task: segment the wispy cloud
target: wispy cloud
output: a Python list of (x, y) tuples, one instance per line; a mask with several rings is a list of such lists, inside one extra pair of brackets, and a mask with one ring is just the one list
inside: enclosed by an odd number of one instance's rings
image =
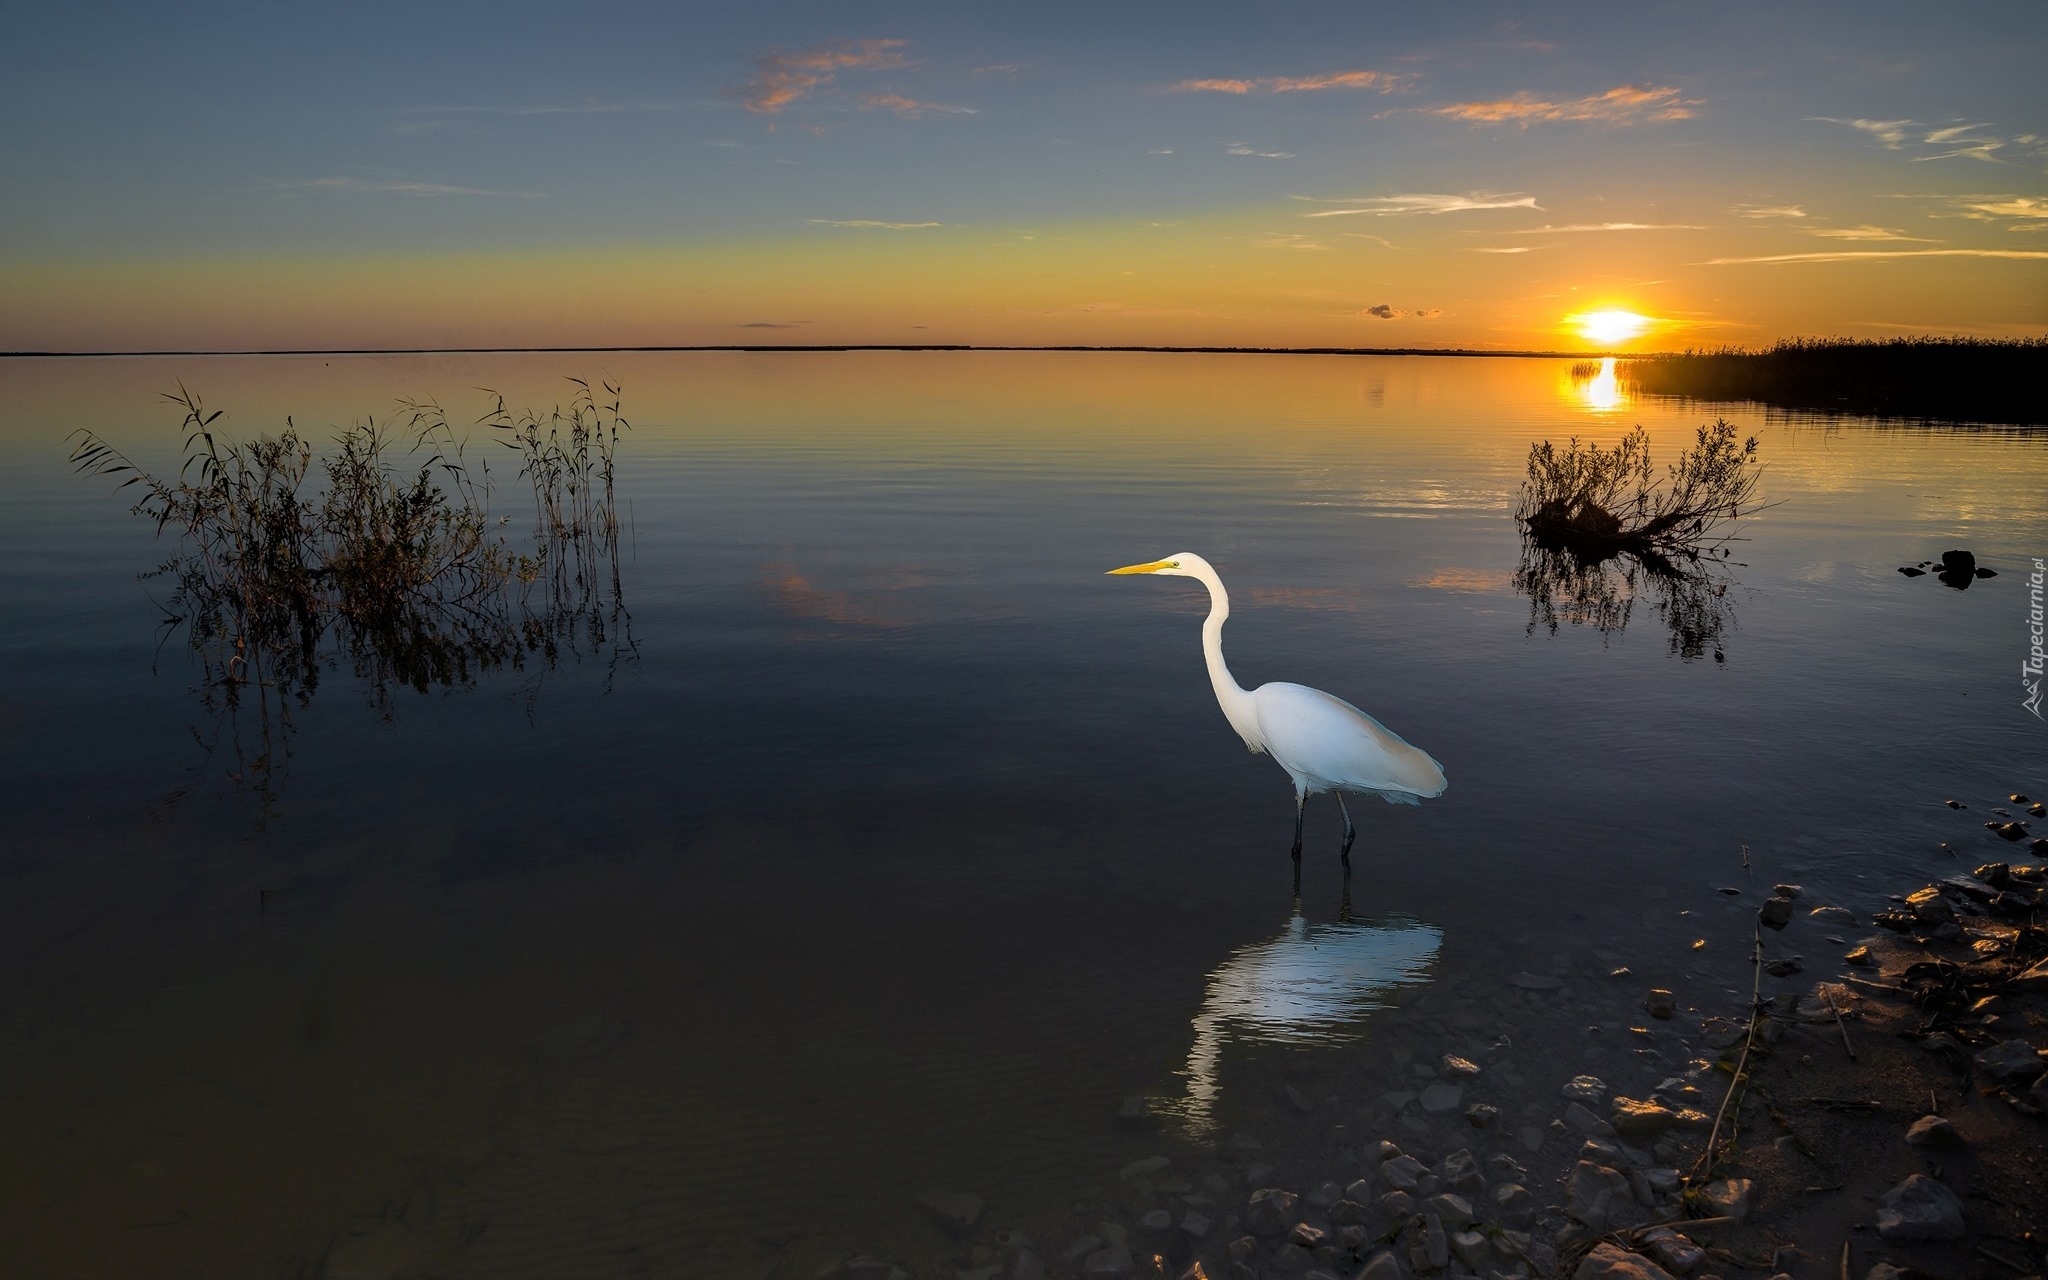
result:
[(1772, 219), (1776, 218), (1795, 219), (1805, 218), (1807, 214), (1802, 207), (1794, 205), (1769, 206), (1745, 204), (1739, 204), (1731, 207), (1730, 212), (1736, 216), (1753, 219)]
[(1404, 86), (1412, 78), (1399, 74), (1368, 70), (1349, 70), (1316, 75), (1288, 77), (1186, 79), (1169, 86), (1168, 92), (1209, 92), (1240, 96), (1255, 94), (1371, 89), (1383, 93), (1392, 92)]
[(1405, 309), (1382, 303), (1362, 309), (1361, 315), (1384, 320), (1393, 320), (1407, 318), (1430, 319), (1443, 315), (1442, 308), (1425, 308)]
[(1939, 243), (1937, 239), (1909, 236), (1899, 230), (1869, 225), (1841, 228), (1801, 228), (1805, 233), (1819, 237), (1846, 241), (1869, 242), (1901, 241), (1906, 242)]
[(1323, 251), (1329, 249), (1327, 245), (1302, 234), (1269, 232), (1252, 241), (1254, 248), (1311, 251)]
[(499, 106), (477, 105), (426, 106), (394, 109), (390, 114), (401, 117), (416, 116), (481, 115), (515, 117), (596, 114), (614, 114), (656, 112), (675, 112), (694, 109), (698, 104), (662, 101), (609, 102), (588, 100), (572, 104)]
[(1509, 255), (1527, 253), (1548, 246), (1510, 246), (1508, 247), (1476, 247), (1471, 251), (1488, 254)]
[[(1912, 120), (1873, 120), (1860, 118), (1808, 117), (1813, 121), (1840, 124), (1855, 128), (1889, 151), (1912, 150), (1922, 152), (1908, 157), (1909, 162), (1927, 162), (1953, 158), (1965, 158), (1993, 164), (2013, 164), (2015, 156), (2031, 160), (2048, 157), (2048, 141), (2033, 133), (2004, 137), (1985, 132), (1993, 127), (1988, 123), (1956, 123), (1933, 128)], [(1944, 148), (1927, 152), (1928, 147)]]
[(1703, 265), (1720, 265), (1847, 262), (1860, 261), (1876, 261), (1907, 258), (1964, 257), (2015, 260), (2048, 260), (2048, 250), (1948, 249), (1838, 251), (1708, 259)]
[(1683, 230), (1706, 230), (1705, 226), (1697, 224), (1648, 224), (1632, 222), (1603, 222), (1515, 229), (1507, 233), (1531, 235), (1567, 233), (1654, 231)]
[(1295, 153), (1277, 150), (1263, 150), (1241, 143), (1222, 143), (1228, 155), (1276, 159), (1287, 159), (1296, 158)]
[(980, 113), (978, 108), (918, 100), (892, 92), (862, 94), (856, 101), (861, 110), (886, 110), (904, 119), (916, 119), (928, 114), (951, 115), (974, 115)]
[(781, 330), (793, 329), (807, 325), (809, 321), (800, 320), (796, 321), (779, 322), (761, 321), (741, 323), (735, 327), (744, 329)]
[(902, 231), (938, 228), (944, 224), (936, 221), (904, 222), (864, 219), (834, 219), (812, 218), (807, 220), (810, 224), (847, 229)]
[(794, 51), (773, 51), (756, 56), (754, 72), (742, 86), (726, 91), (739, 99), (747, 111), (757, 114), (773, 115), (804, 98), (833, 84), (837, 73), (848, 70), (884, 70), (912, 65), (902, 51), (907, 42), (899, 39), (866, 39), (830, 42)]
[(1905, 144), (1909, 131), (1919, 127), (1916, 122), (1909, 120), (1876, 120), (1861, 118), (1809, 117), (1811, 121), (1841, 124), (1857, 129), (1875, 140), (1887, 149), (1898, 150)]
[(1421, 109), (1425, 112), (1472, 123), (1525, 125), (1538, 122), (1580, 121), (1622, 125), (1673, 121), (1691, 118), (1702, 100), (1683, 98), (1674, 87), (1623, 85), (1598, 94), (1560, 102), (1523, 95), (1505, 99), (1463, 102)]
[(276, 189), (290, 191), (318, 191), (375, 194), (388, 194), (423, 197), (477, 196), (519, 198), (541, 198), (543, 193), (479, 188), (450, 184), (402, 180), (370, 179), (347, 177), (324, 177), (312, 179), (283, 181), (271, 184)]
[(1534, 196), (1515, 193), (1474, 192), (1462, 195), (1426, 193), (1402, 194), (1341, 200), (1350, 207), (1312, 211), (1301, 216), (1307, 217), (1434, 215), (1468, 211), (1527, 208), (1541, 210)]
[(2002, 219), (2033, 219), (2048, 218), (2048, 198), (2000, 194), (1996, 195), (1967, 195), (1955, 197), (1954, 201), (1963, 216), (1984, 221), (1994, 221)]

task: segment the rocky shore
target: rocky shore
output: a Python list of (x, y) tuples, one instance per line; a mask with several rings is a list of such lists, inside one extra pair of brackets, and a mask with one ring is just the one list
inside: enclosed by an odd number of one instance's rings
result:
[[(1334, 1088), (1280, 1086), (1271, 1127), (1178, 1143), (1164, 1126), (1153, 1154), (1086, 1184), (1063, 1222), (1010, 1223), (975, 1194), (935, 1191), (920, 1202), (947, 1245), (934, 1256), (843, 1256), (817, 1273), (821, 1280), (901, 1280), (938, 1275), (966, 1280), (1384, 1280), (1571, 1276), (1575, 1280), (1727, 1280), (1739, 1276), (1880, 1280), (2043, 1275), (2048, 1246), (2048, 866), (1989, 863), (1900, 893), (1873, 920), (1779, 884), (1755, 910), (1749, 999), (1647, 986), (1616, 956), (1596, 951), (1599, 979), (1518, 971), (1490, 990), (1432, 991), (1414, 1004), (1437, 1006), (1379, 1046), (1380, 1058), (1347, 1078), (1378, 1086), (1363, 1099)], [(1579, 1021), (1591, 1070), (1521, 1028), (1558, 1019)], [(1121, 1114), (1134, 1127), (1152, 1122), (1156, 1107), (1131, 1098)], [(2030, 839), (2023, 822), (1985, 824), (2005, 839)]]

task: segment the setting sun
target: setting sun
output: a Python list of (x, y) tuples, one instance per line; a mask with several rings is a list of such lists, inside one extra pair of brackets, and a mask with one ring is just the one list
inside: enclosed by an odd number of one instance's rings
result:
[(1575, 327), (1587, 341), (1604, 345), (1610, 345), (1627, 341), (1641, 335), (1652, 323), (1650, 318), (1626, 310), (1612, 309), (1574, 315), (1566, 318), (1567, 323)]

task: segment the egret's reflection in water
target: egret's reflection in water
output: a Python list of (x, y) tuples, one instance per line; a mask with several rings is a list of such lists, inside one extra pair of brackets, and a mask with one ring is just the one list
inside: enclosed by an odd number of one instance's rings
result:
[(1441, 929), (1398, 914), (1369, 922), (1351, 919), (1348, 883), (1337, 921), (1313, 924), (1303, 916), (1299, 897), (1284, 928), (1273, 939), (1241, 947), (1210, 975), (1201, 1011), (1194, 1020), (1195, 1038), (1186, 1064), (1187, 1096), (1182, 1112), (1189, 1129), (1199, 1133), (1214, 1126), (1213, 1110), (1221, 1091), (1220, 1062), (1226, 1042), (1325, 1045), (1359, 1036), (1365, 1015), (1394, 1005), (1393, 990), (1427, 982), (1444, 938)]

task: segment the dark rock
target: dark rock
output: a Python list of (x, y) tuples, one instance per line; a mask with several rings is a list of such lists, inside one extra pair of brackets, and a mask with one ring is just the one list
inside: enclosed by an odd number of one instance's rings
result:
[(1410, 1156), (1403, 1154), (1384, 1162), (1381, 1167), (1381, 1177), (1391, 1187), (1397, 1190), (1414, 1191), (1420, 1178), (1427, 1168)]
[(1759, 921), (1766, 927), (1776, 930), (1783, 930), (1792, 918), (1793, 900), (1788, 897), (1774, 895), (1763, 903), (1758, 912)]
[(1689, 1239), (1667, 1227), (1656, 1227), (1642, 1233), (1638, 1239), (1641, 1246), (1648, 1249), (1662, 1266), (1675, 1274), (1684, 1275), (1698, 1268), (1705, 1260), (1705, 1252)]
[(1916, 922), (1911, 914), (1904, 911), (1889, 910), (1877, 913), (1874, 917), (1874, 923), (1893, 932), (1906, 933), (1912, 931)]
[(1853, 966), (1867, 968), (1876, 967), (1877, 962), (1868, 945), (1859, 945), (1848, 953), (1845, 957), (1845, 962)]
[(2044, 1073), (2044, 1063), (2030, 1043), (2020, 1039), (2011, 1039), (1976, 1054), (1975, 1062), (1979, 1071), (1989, 1079), (1998, 1083), (2025, 1083)]
[(1979, 579), (1991, 578), (1997, 576), (1996, 571), (1989, 568), (1979, 566), (1974, 571), (1974, 576)]
[(1966, 808), (1963, 803), (1953, 799), (1947, 799), (1944, 803), (1953, 810), (1960, 810)]
[(1496, 1121), (1499, 1113), (1497, 1108), (1487, 1104), (1476, 1104), (1465, 1111), (1465, 1118), (1472, 1127), (1479, 1129), (1490, 1128)]
[(1669, 1273), (1641, 1255), (1626, 1251), (1610, 1243), (1602, 1242), (1586, 1255), (1572, 1275), (1572, 1280), (1673, 1280)]
[(1886, 1240), (1955, 1240), (1965, 1235), (1966, 1227), (1959, 1199), (1948, 1188), (1925, 1175), (1913, 1174), (1883, 1196), (1877, 1219), (1879, 1235)]
[(1656, 1102), (1635, 1100), (1617, 1095), (1613, 1101), (1610, 1122), (1616, 1132), (1623, 1137), (1653, 1137), (1671, 1127), (1676, 1121), (1676, 1113)]
[(2017, 821), (2011, 821), (1997, 826), (1995, 830), (2001, 837), (2010, 841), (2017, 841), (2029, 838), (2030, 834), (2023, 822)]
[(2005, 889), (2013, 882), (2009, 865), (2004, 863), (1989, 863), (1977, 867), (1974, 873), (1976, 879), (1994, 889)]
[(1645, 1010), (1654, 1018), (1667, 1020), (1674, 1016), (1676, 1009), (1674, 993), (1667, 989), (1651, 989), (1646, 1000)]
[(1798, 958), (1777, 958), (1766, 963), (1765, 968), (1773, 977), (1787, 977), (1802, 971), (1803, 965)]
[(1294, 1193), (1276, 1188), (1263, 1188), (1252, 1192), (1247, 1205), (1246, 1228), (1257, 1235), (1274, 1236), (1287, 1232), (1297, 1220), (1298, 1197)]
[(1974, 555), (1969, 550), (1953, 549), (1943, 553), (1940, 560), (1945, 573), (1973, 574), (1976, 567)]
[(1955, 911), (1937, 887), (1929, 886), (1906, 896), (1906, 908), (1914, 920), (1933, 924), (1953, 923)]
[(2011, 804), (2021, 805), (2029, 804), (2029, 797), (2021, 793), (2009, 793), (2008, 800)]
[(1923, 576), (1925, 571), (1916, 567), (1902, 566), (1897, 571), (1908, 577)]

